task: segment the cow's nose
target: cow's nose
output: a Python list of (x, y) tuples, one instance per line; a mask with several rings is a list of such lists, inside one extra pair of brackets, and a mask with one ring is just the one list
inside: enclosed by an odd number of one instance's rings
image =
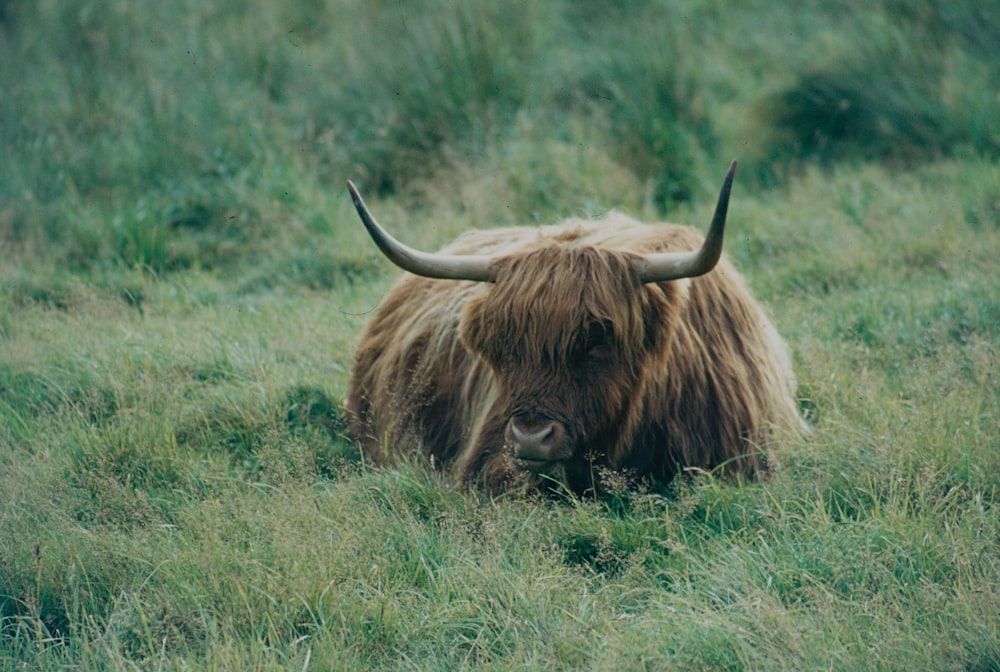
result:
[(524, 417), (514, 416), (510, 421), (508, 427), (508, 433), (515, 457), (530, 466), (532, 463), (543, 464), (563, 456), (559, 455), (565, 433), (561, 425), (554, 421), (546, 419), (529, 421)]

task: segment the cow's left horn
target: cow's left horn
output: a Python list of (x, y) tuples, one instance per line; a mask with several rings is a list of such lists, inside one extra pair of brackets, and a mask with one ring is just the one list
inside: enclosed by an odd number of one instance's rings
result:
[(402, 269), (417, 275), (432, 278), (492, 282), (495, 278), (496, 273), (491, 257), (480, 255), (447, 255), (426, 253), (409, 247), (401, 243), (388, 234), (377, 222), (368, 209), (354, 184), (348, 180), (347, 185), (356, 209), (366, 229), (382, 253), (391, 261)]
[(635, 260), (634, 264), (642, 283), (660, 282), (703, 275), (713, 269), (721, 256), (722, 251), (728, 203), (737, 162), (733, 160), (727, 172), (718, 199), (714, 215), (704, 242), (701, 248), (695, 252), (650, 254)]

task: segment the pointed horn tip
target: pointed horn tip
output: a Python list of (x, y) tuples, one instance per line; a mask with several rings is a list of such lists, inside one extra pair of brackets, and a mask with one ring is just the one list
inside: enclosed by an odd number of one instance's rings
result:
[(357, 212), (364, 222), (369, 219), (373, 219), (368, 210), (363, 198), (354, 183), (350, 179), (347, 182), (347, 187), (353, 204)]

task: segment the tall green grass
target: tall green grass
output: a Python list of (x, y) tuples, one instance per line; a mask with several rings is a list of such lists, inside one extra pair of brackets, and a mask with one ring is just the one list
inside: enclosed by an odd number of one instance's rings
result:
[[(1000, 238), (996, 16), (972, 3), (752, 3), (462, 2), (136, 3), (8, 0), (0, 4), (0, 492), (0, 669), (1000, 669), (1000, 379), (1000, 310), (995, 289)], [(431, 249), (467, 227), (546, 222), (613, 209), (704, 226), (725, 164), (741, 159), (726, 248), (793, 347), (811, 438), (779, 448), (780, 469), (764, 484), (733, 484), (704, 474), (654, 490), (616, 490), (600, 500), (486, 499), (416, 465), (374, 470), (345, 436), (341, 403), (358, 334), (395, 275), (369, 243), (342, 191), (345, 178), (358, 180), (385, 223), (410, 243)]]
[[(276, 220), (312, 215), (300, 200), (302, 184), (336, 189), (348, 175), (376, 192), (423, 198), (427, 183), (494, 162), (532, 133), (556, 144), (593, 146), (643, 186), (629, 203), (601, 199), (600, 206), (630, 205), (665, 212), (705, 191), (704, 182), (717, 172), (716, 154), (742, 156), (748, 176), (787, 175), (802, 159), (832, 161), (854, 158), (918, 161), (965, 149), (994, 157), (1000, 105), (990, 93), (996, 69), (997, 22), (971, 5), (928, 6), (923, 12), (888, 2), (862, 11), (817, 2), (789, 12), (759, 3), (733, 9), (708, 2), (685, 6), (661, 1), (635, 4), (432, 2), (411, 6), (310, 2), (279, 9), (184, 2), (151, 9), (108, 0), (78, 3), (8, 2), (0, 34), (5, 55), (0, 71), (7, 93), (0, 105), (5, 151), (0, 167), (5, 238), (20, 248), (75, 267), (145, 267), (157, 273), (226, 263), (234, 256), (272, 245)], [(545, 189), (534, 188), (552, 169), (520, 166), (507, 183), (526, 210), (548, 213)], [(791, 28), (772, 36), (772, 18)], [(30, 62), (33, 77), (21, 76)]]

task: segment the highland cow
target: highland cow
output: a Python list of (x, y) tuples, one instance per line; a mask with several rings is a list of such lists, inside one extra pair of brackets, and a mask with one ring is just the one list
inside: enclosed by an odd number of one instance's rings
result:
[(541, 228), (518, 227), (469, 232), (436, 254), (417, 251), (396, 241), (377, 224), (352, 183), (347, 184), (357, 210), (373, 241), (390, 260), (408, 272), (384, 298), (360, 339), (346, 401), (349, 430), (376, 464), (386, 464), (399, 454), (419, 454), (461, 482), (478, 482), (494, 493), (518, 486), (564, 487), (578, 494), (599, 489), (601, 474), (624, 474), (629, 478), (667, 483), (683, 470), (710, 470), (753, 478), (767, 470), (770, 443), (783, 431), (800, 429), (789, 349), (731, 264), (722, 255), (723, 233), (736, 161), (727, 173), (706, 238), (688, 227), (669, 224), (645, 225), (616, 212), (596, 221), (572, 220)]

